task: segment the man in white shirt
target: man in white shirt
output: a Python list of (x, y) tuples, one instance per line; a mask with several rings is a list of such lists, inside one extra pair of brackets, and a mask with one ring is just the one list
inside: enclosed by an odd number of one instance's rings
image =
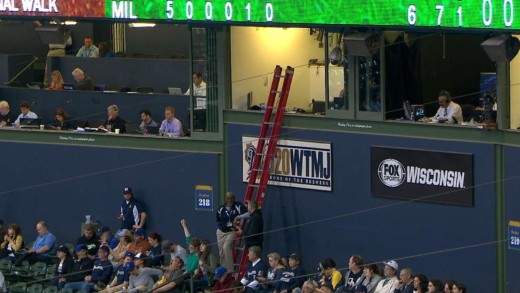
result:
[(439, 93), (438, 97), (438, 101), (440, 106), (437, 112), (433, 118), (433, 122), (434, 121), (441, 123), (457, 124), (463, 121), (462, 110), (460, 105), (451, 100), (451, 96), (449, 92), (444, 90)]
[[(206, 96), (206, 84), (203, 80), (202, 78), (202, 74), (200, 72), (196, 72), (192, 74), (193, 88), (193, 96)], [(185, 94), (186, 95), (190, 95), (191, 91), (190, 87)]]
[(392, 260), (391, 260), (387, 262), (384, 262), (385, 267), (384, 268), (384, 276), (385, 278), (380, 281), (377, 286), (374, 292), (375, 293), (393, 293), (394, 291), (397, 287), (399, 281), (397, 277), (396, 278), (396, 273), (398, 269), (398, 265), (396, 261)]
[(30, 106), (29, 102), (25, 101), (23, 101), (20, 106), (21, 112), (21, 113), (13, 124), (16, 127), (20, 127), (20, 119), (23, 118), (33, 119), (37, 119), (38, 117), (36, 113), (30, 111)]

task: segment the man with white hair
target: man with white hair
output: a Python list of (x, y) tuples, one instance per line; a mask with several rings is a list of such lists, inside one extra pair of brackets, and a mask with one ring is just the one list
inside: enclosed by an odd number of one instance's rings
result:
[(94, 90), (93, 82), (91, 78), (86, 75), (80, 68), (75, 68), (72, 73), (73, 78), (76, 82), (76, 84), (74, 88), (76, 90), (83, 90), (90, 91)]
[(0, 102), (0, 127), (11, 126), (16, 120), (17, 119), (17, 115), (12, 111), (10, 111), (10, 107), (7, 101), (3, 100), (1, 101)]
[(398, 269), (398, 265), (396, 261), (392, 260), (391, 260), (387, 262), (384, 262), (385, 267), (384, 268), (384, 276), (385, 278), (380, 281), (377, 286), (374, 292), (375, 293), (393, 293), (394, 291), (397, 287), (399, 281), (396, 276), (396, 273)]

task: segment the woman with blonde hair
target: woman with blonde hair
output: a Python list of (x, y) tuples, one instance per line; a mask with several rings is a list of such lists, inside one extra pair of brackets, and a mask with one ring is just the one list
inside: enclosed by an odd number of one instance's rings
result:
[(54, 90), (63, 90), (63, 88), (64, 80), (60, 71), (56, 70), (53, 70), (51, 74), (51, 82), (49, 86), (49, 89)]
[(257, 277), (258, 281), (260, 282), (261, 286), (260, 292), (275, 292), (273, 291), (279, 292), (279, 282), (282, 276), (282, 272), (284, 271), (286, 267), (282, 259), (278, 253), (274, 252), (275, 253), (269, 253), (267, 257), (268, 257), (269, 269), (266, 277), (262, 276)]

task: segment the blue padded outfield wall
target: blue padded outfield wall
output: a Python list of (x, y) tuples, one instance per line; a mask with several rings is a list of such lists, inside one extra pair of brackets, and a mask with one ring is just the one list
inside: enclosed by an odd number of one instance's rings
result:
[[(266, 231), (272, 231), (265, 235), (264, 254), (276, 251), (283, 255), (294, 252), (302, 253), (304, 265), (308, 272), (316, 272), (318, 262), (328, 257), (333, 258), (341, 269), (348, 269), (348, 259), (353, 254), (361, 254), (366, 261), (379, 262), (395, 258), (401, 268), (408, 267), (431, 278), (446, 280), (452, 278), (465, 283), (472, 292), (493, 292), (496, 287), (496, 244), (472, 246), (495, 241), (494, 145), (484, 144), (346, 133), (284, 128), (282, 138), (318, 142), (330, 142), (332, 146), (332, 192), (283, 187), (268, 187), (263, 210)], [(474, 205), (470, 207), (382, 198), (371, 196), (370, 165), (370, 146), (381, 146), (473, 154), (473, 181), (479, 186), (474, 189)], [(243, 194), (246, 184), (242, 182), (242, 135), (253, 136), (259, 133), (259, 127), (230, 124), (227, 129), (229, 187), (238, 194)]]
[[(504, 183), (505, 189), (505, 224), (508, 225), (510, 220), (520, 222), (520, 198), (519, 194), (520, 186), (520, 147), (504, 147), (504, 157), (506, 158), (504, 163), (505, 179)], [(506, 234), (507, 238), (505, 243), (508, 247), (505, 257), (506, 263), (507, 292), (516, 292), (520, 285), (520, 280), (518, 277), (518, 265), (520, 262), (520, 252), (519, 245), (511, 245), (511, 237)], [(520, 231), (520, 227), (514, 230)], [(519, 235), (510, 235), (514, 237)]]
[(214, 239), (215, 231), (207, 228), (209, 223), (214, 223), (214, 212), (195, 211), (195, 186), (200, 184), (213, 186), (215, 200), (218, 199), (218, 155), (163, 151), (139, 150), (110, 148), (0, 142), (0, 149), (3, 155), (0, 164), (3, 171), (0, 195), (0, 216), (6, 224), (13, 222), (20, 223), (26, 243), (33, 241), (36, 237), (35, 223), (39, 220), (44, 219), (60, 243), (75, 242), (81, 231), (80, 223), (85, 221), (85, 215), (92, 215), (92, 220), (98, 220), (108, 225), (114, 230), (120, 225), (116, 218), (122, 199), (122, 187), (127, 186), (133, 187), (135, 197), (145, 203), (149, 216), (146, 227), (147, 232), (158, 231), (164, 238), (184, 243), (184, 235), (179, 221), (185, 216), (194, 235), (205, 238)]

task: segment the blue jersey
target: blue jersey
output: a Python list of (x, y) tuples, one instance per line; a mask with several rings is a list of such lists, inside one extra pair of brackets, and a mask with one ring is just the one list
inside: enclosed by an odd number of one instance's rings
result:
[(143, 211), (143, 210), (139, 202), (132, 198), (128, 202), (124, 200), (121, 205), (121, 213), (123, 217), (121, 229), (127, 229), (132, 231), (134, 225), (139, 225), (141, 221), (140, 215)]

